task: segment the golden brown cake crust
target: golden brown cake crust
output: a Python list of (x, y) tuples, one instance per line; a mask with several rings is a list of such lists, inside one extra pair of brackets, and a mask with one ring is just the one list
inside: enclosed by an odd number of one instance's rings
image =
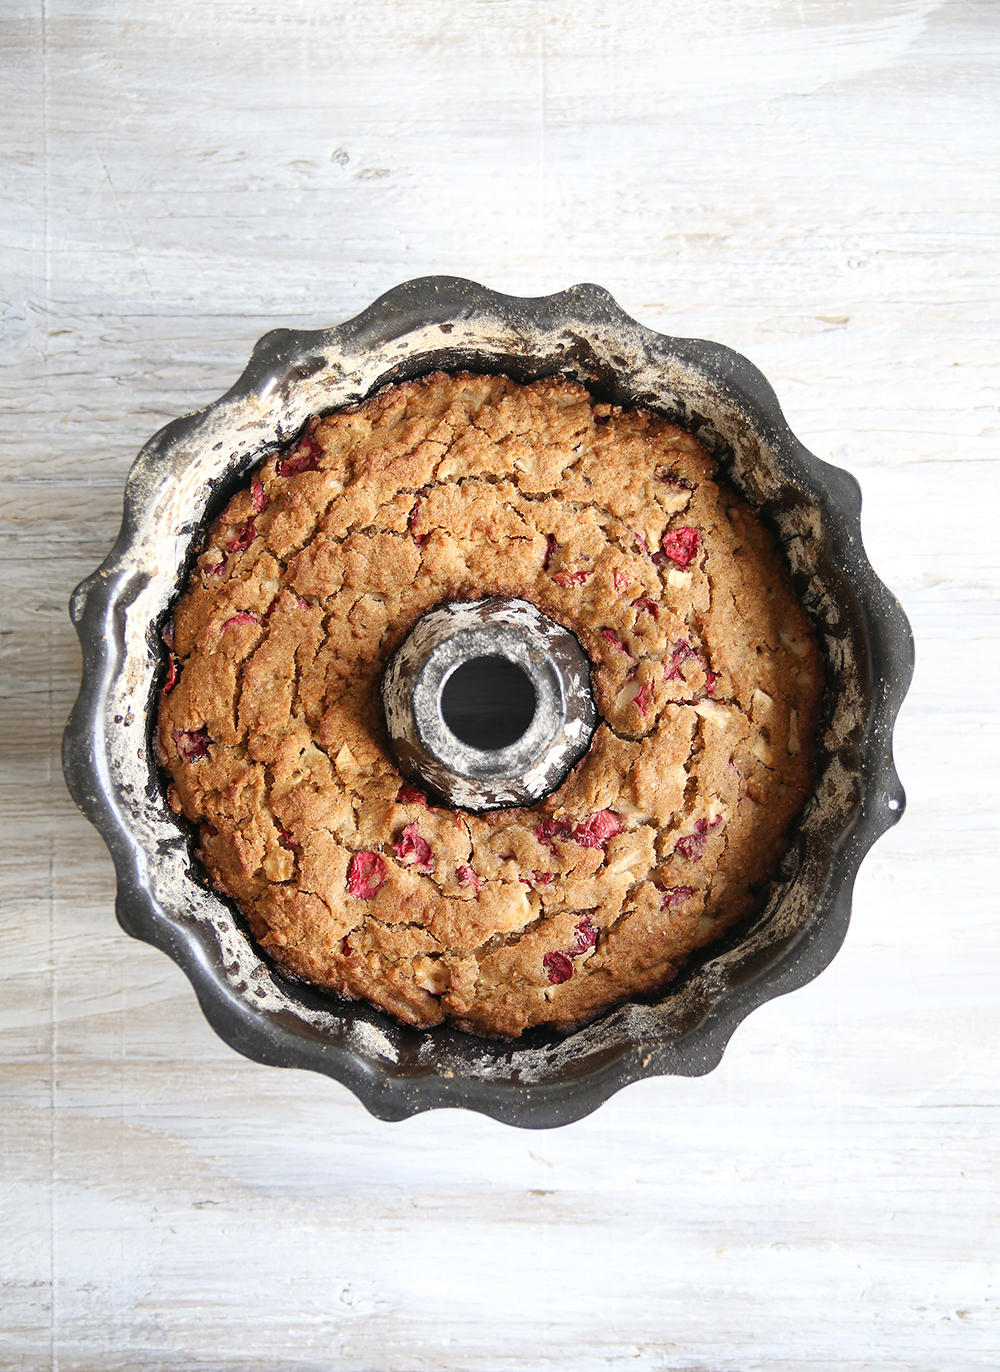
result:
[[(715, 463), (692, 435), (646, 412), (595, 404), (583, 386), (557, 379), (521, 386), (504, 377), (437, 374), (381, 392), (362, 405), (312, 420), (293, 449), (270, 457), (215, 523), (173, 619), (170, 669), (161, 699), (158, 739), (173, 808), (201, 826), (199, 855), (216, 887), (238, 902), (262, 948), (291, 973), (347, 996), (368, 999), (408, 1023), (429, 1027), (447, 1018), (477, 1032), (514, 1035), (539, 1022), (569, 1029), (627, 995), (654, 989), (674, 976), (691, 951), (711, 942), (752, 909), (812, 784), (812, 743), (822, 682), (821, 658), (770, 536), (747, 506), (715, 479)], [(403, 780), (387, 747), (378, 690), (382, 668), (419, 616), (442, 601), (521, 596), (575, 633), (591, 658), (594, 697), (602, 720), (588, 753), (557, 792), (531, 808), (476, 815), (435, 805)]]

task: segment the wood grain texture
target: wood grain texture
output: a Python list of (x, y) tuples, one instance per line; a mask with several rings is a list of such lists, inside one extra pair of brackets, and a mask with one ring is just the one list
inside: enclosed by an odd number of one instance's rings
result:
[[(701, 0), (411, 0), (164, 3), (0, 0), (2, 78), (0, 636), (3, 1161), (0, 1176), (0, 1365), (24, 1370), (222, 1369), (360, 1372), (649, 1369), (654, 1372), (932, 1372), (996, 1367), (1000, 1358), (1000, 930), (995, 861), (1000, 794), (998, 235), (1000, 231), (999, 7), (990, 0)], [(211, 1034), (187, 982), (165, 958), (117, 930), (111, 860), (64, 793), (57, 750), (80, 670), (65, 601), (114, 541), (128, 463), (154, 429), (225, 391), (267, 327), (319, 327), (346, 319), (395, 282), (433, 272), (464, 275), (518, 295), (595, 280), (649, 326), (731, 344), (764, 369), (802, 441), (861, 479), (868, 553), (908, 610), (918, 639), (918, 670), (896, 737), (909, 813), (863, 865), (846, 947), (816, 983), (753, 1014), (709, 1078), (639, 1083), (580, 1124), (530, 1135), (454, 1111), (380, 1125), (337, 1083), (245, 1062)]]

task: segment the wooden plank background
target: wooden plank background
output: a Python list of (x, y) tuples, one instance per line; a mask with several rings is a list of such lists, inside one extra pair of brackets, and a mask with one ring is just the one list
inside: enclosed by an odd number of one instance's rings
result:
[[(29, 1370), (532, 1370), (944, 1372), (1000, 1365), (998, 729), (998, 249), (1000, 7), (992, 0), (269, 0), (248, 7), (225, 0), (0, 0), (0, 263), (2, 819), (0, 1366)], [(397, 281), (433, 272), (463, 275), (520, 295), (596, 280), (647, 325), (734, 345), (764, 369), (805, 444), (860, 477), (871, 560), (906, 605), (917, 635), (919, 667), (896, 737), (910, 811), (863, 865), (847, 945), (817, 982), (751, 1016), (709, 1078), (642, 1082), (567, 1129), (530, 1134), (450, 1110), (391, 1126), (374, 1121), (338, 1083), (247, 1063), (214, 1037), (174, 965), (116, 928), (110, 858), (63, 790), (57, 746), (78, 683), (79, 655), (65, 608), (70, 589), (103, 558), (117, 531), (123, 478), (137, 449), (161, 423), (213, 399), (231, 384), (262, 331), (339, 323)]]

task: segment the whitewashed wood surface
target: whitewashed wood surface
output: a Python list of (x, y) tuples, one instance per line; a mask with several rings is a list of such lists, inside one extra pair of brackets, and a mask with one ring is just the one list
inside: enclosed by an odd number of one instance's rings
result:
[[(2, 671), (0, 1367), (28, 1370), (509, 1370), (949, 1372), (1000, 1366), (1000, 1000), (998, 598), (1000, 6), (990, 0), (368, 0), (201, 0), (0, 0)], [(110, 858), (64, 792), (57, 750), (80, 670), (66, 597), (115, 539), (124, 473), (154, 429), (225, 391), (267, 327), (336, 324), (400, 280), (438, 271), (525, 295), (596, 280), (647, 325), (732, 344), (764, 369), (805, 444), (860, 477), (869, 555), (909, 611), (918, 641), (918, 672), (896, 735), (909, 812), (863, 865), (845, 949), (812, 985), (753, 1014), (709, 1078), (642, 1082), (565, 1130), (530, 1133), (453, 1111), (379, 1124), (336, 1082), (245, 1062), (210, 1032), (187, 982), (166, 958), (117, 930)]]

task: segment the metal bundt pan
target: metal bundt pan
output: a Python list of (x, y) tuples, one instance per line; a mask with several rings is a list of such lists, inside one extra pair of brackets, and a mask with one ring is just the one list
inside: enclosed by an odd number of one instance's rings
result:
[[(464, 1107), (525, 1128), (551, 1127), (579, 1119), (633, 1080), (664, 1074), (699, 1075), (715, 1068), (735, 1027), (759, 1004), (809, 982), (832, 960), (846, 933), (856, 872), (869, 847), (902, 815), (904, 796), (892, 762), (891, 729), (912, 675), (913, 642), (906, 616), (868, 564), (860, 539), (860, 488), (850, 475), (817, 459), (791, 434), (766, 379), (743, 356), (714, 343), (659, 335), (626, 316), (605, 290), (588, 284), (535, 300), (503, 296), (465, 280), (434, 276), (403, 284), (339, 327), (310, 333), (276, 329), (261, 339), (237, 385), (206, 410), (171, 422), (145, 445), (128, 476), (122, 530), (107, 560), (73, 592), (70, 611), (83, 647), (83, 684), (64, 736), (64, 769), (71, 794), (108, 843), (117, 871), (117, 916), (125, 931), (166, 951), (188, 974), (210, 1024), (235, 1049), (261, 1063), (318, 1070), (346, 1084), (379, 1119), (393, 1120), (436, 1107)], [(438, 369), (503, 373), (521, 382), (557, 374), (581, 379), (601, 400), (652, 408), (692, 430), (715, 452), (728, 479), (762, 515), (781, 541), (798, 594), (816, 624), (828, 672), (817, 783), (761, 914), (700, 956), (660, 994), (620, 1005), (568, 1036), (534, 1029), (517, 1041), (486, 1040), (451, 1029), (413, 1030), (365, 1004), (348, 1003), (288, 979), (260, 957), (235, 909), (206, 886), (193, 859), (192, 833), (169, 809), (150, 743), (167, 659), (160, 634), (206, 529), (254, 464), (295, 435), (310, 416), (361, 400), (384, 386)]]

